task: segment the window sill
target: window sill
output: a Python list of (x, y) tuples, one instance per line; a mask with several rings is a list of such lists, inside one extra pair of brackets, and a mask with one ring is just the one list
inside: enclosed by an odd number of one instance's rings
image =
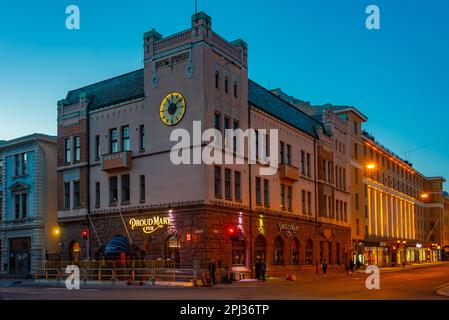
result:
[(109, 206), (112, 207), (116, 207), (117, 205), (117, 203), (109, 203)]
[(142, 201), (142, 199), (138, 202), (142, 204), (146, 202), (147, 201), (143, 199)]
[(232, 197), (225, 197), (225, 200), (229, 201), (233, 201)]
[(220, 199), (224, 198), (220, 195), (217, 195), (216, 193), (215, 198)]
[(121, 205), (129, 205), (130, 203), (130, 201), (124, 201), (126, 202), (121, 202)]

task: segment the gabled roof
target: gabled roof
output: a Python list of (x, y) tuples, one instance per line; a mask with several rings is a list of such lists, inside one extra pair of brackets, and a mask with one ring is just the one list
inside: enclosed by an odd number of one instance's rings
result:
[(322, 127), (322, 123), (303, 112), (268, 90), (251, 80), (248, 80), (248, 99), (250, 104), (294, 127), (304, 132), (313, 137), (318, 138), (316, 130), (318, 127)]
[(69, 91), (66, 98), (69, 105), (78, 103), (79, 101), (80, 94), (84, 93), (88, 95), (90, 99), (89, 105), (89, 109), (92, 110), (122, 102), (144, 97), (144, 69), (140, 69), (135, 71), (112, 78), (84, 87), (74, 90)]

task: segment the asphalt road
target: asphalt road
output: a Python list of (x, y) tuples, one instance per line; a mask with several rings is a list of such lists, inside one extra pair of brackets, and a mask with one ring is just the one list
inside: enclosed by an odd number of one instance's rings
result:
[(200, 300), (217, 299), (248, 300), (255, 299), (259, 300), (274, 299), (332, 299), (367, 300), (376, 299), (399, 300), (417, 299), (421, 300), (444, 299), (449, 300), (449, 297), (441, 296), (436, 293), (436, 289), (445, 285), (449, 285), (449, 263), (428, 266), (413, 267), (397, 270), (380, 270), (380, 290), (368, 290), (365, 286), (365, 282), (368, 275), (362, 273), (349, 276), (340, 271), (330, 270), (328, 275), (306, 274), (298, 276), (298, 281), (289, 281), (281, 279), (273, 279), (264, 283), (248, 282), (229, 285), (219, 285), (209, 288), (148, 287), (129, 287), (121, 285), (109, 286), (89, 285), (85, 286), (81, 285), (80, 290), (68, 290), (64, 287), (55, 285), (49, 286), (26, 284), (13, 285), (4, 281), (0, 286), (0, 299), (7, 300), (13, 300), (17, 299), (30, 300), (60, 299), (64, 300), (81, 299), (95, 300), (110, 299), (124, 299), (143, 300), (161, 299), (180, 300), (187, 299)]

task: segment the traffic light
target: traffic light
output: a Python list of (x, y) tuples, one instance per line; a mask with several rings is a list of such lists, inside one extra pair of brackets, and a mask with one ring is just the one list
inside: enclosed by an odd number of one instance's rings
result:
[(83, 239), (86, 239), (87, 241), (88, 237), (88, 230), (87, 228), (83, 228), (82, 231), (81, 235)]
[(229, 241), (230, 239), (231, 241), (235, 239), (236, 237), (236, 228), (232, 226), (231, 226), (229, 228), (228, 226), (227, 232), (229, 237)]

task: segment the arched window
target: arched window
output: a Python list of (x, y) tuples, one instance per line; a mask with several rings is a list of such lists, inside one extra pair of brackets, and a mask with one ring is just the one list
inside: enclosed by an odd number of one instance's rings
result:
[(333, 264), (332, 256), (333, 246), (332, 242), (329, 241), (328, 244), (328, 263), (329, 265)]
[(293, 238), (291, 241), (291, 264), (297, 265), (298, 263), (299, 265), (299, 242), (297, 238)]
[(283, 243), (283, 241), (281, 237), (279, 236), (275, 239), (274, 246), (274, 263), (275, 265), (279, 265), (283, 264), (284, 260)]
[(179, 239), (175, 236), (170, 236), (172, 237), (167, 238), (165, 248), (166, 257), (164, 257), (168, 260), (174, 260), (175, 262), (175, 266), (179, 268), (180, 260), (180, 243)]
[(71, 243), (70, 248), (70, 261), (77, 262), (81, 261), (80, 260), (80, 251), (81, 251), (79, 242), (74, 241), (74, 242)]
[(313, 241), (310, 239), (309, 238), (306, 244), (305, 253), (305, 263), (308, 264), (312, 264), (313, 262)]
[(254, 254), (255, 260), (256, 261), (265, 261), (266, 251), (266, 245), (264, 236), (263, 236), (259, 234), (255, 241), (254, 247), (254, 251), (255, 255)]
[(242, 266), (246, 265), (246, 244), (244, 240), (233, 240), (232, 243), (232, 265), (237, 266)]

